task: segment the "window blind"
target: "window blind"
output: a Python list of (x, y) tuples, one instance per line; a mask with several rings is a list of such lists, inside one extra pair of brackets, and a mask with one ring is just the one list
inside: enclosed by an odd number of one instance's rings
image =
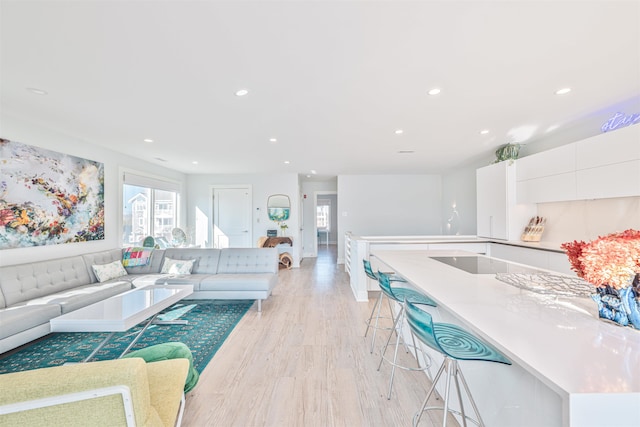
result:
[(123, 178), (124, 184), (160, 190), (179, 192), (180, 190), (180, 184), (179, 182), (163, 180), (147, 176), (139, 175), (129, 172), (123, 172)]

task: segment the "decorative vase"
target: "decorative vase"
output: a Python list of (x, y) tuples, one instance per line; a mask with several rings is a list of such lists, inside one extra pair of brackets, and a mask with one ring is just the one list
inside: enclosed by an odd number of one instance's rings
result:
[(640, 330), (640, 299), (638, 298), (640, 294), (640, 274), (637, 274), (630, 285), (624, 288), (618, 290), (609, 286), (596, 288), (596, 293), (592, 295), (592, 298), (598, 305), (599, 318), (611, 321), (621, 326), (628, 326)]

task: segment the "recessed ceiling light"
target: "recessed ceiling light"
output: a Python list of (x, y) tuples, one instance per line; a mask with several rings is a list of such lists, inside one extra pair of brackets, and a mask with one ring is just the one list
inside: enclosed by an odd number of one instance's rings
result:
[(411, 150), (400, 150), (396, 152), (399, 154), (412, 154), (416, 152), (412, 150)]
[(144, 142), (148, 143), (152, 143), (155, 141), (152, 139), (147, 138), (143, 140)]
[(269, 141), (273, 143), (277, 142), (277, 139), (275, 138), (270, 138)]
[(310, 170), (311, 174), (316, 174), (317, 173), (316, 170)]
[(26, 89), (33, 93), (39, 95), (46, 95), (49, 93), (46, 91), (41, 89), (33, 88), (28, 88)]
[(483, 129), (485, 130), (481, 130), (480, 133), (480, 134), (484, 135), (489, 133), (489, 130), (487, 129)]
[(311, 178), (311, 175), (306, 175), (307, 178)]
[(198, 161), (192, 161), (192, 164), (197, 165), (198, 163)]
[(396, 131), (395, 129), (395, 134), (399, 135), (402, 134), (403, 134), (403, 130), (401, 129), (397, 129)]
[(562, 88), (556, 91), (555, 94), (558, 95), (563, 95), (569, 93), (571, 90), (571, 88), (567, 87), (566, 88)]
[(284, 164), (290, 164), (291, 162), (287, 160), (286, 161), (285, 159)]
[(246, 89), (240, 89), (235, 92), (235, 95), (241, 97), (246, 95), (250, 92)]
[(438, 88), (434, 88), (428, 91), (429, 96), (430, 95), (436, 95), (440, 93), (441, 91), (442, 90)]

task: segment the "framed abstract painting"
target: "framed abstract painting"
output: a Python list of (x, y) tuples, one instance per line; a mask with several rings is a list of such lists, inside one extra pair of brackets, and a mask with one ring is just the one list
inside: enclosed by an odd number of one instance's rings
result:
[(102, 163), (44, 149), (0, 138), (0, 249), (5, 249), (88, 241), (104, 240), (104, 167)]

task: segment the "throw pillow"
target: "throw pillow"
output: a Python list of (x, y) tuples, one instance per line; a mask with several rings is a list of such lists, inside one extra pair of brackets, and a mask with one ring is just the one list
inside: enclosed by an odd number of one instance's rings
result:
[(121, 261), (118, 260), (111, 263), (100, 265), (92, 265), (92, 268), (99, 282), (102, 282), (113, 279), (123, 276), (127, 275), (127, 273), (123, 266)]
[(191, 274), (192, 269), (196, 259), (190, 260), (177, 260), (169, 258), (165, 258), (163, 264), (161, 271), (162, 275), (167, 273), (172, 274)]

